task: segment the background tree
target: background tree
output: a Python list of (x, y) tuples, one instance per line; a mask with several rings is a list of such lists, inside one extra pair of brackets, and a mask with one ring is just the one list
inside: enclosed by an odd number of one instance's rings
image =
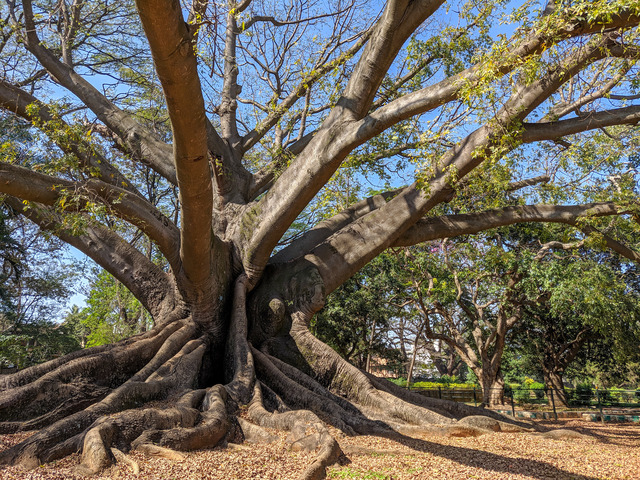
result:
[(390, 304), (393, 299), (388, 297), (393, 290), (389, 288), (388, 275), (385, 270), (389, 268), (385, 258), (377, 258), (329, 295), (325, 306), (314, 317), (311, 324), (311, 332), (329, 345), (347, 361), (365, 371), (371, 373), (372, 356), (375, 362), (394, 365), (400, 361), (400, 354), (392, 345), (388, 337), (390, 322), (395, 311)]
[(609, 357), (616, 357), (618, 362), (625, 363), (622, 359), (637, 349), (637, 345), (631, 346), (636, 338), (640, 312), (640, 305), (637, 293), (624, 280), (624, 275), (612, 269), (606, 262), (589, 259), (590, 249), (582, 248), (571, 255), (534, 264), (522, 284), (528, 298), (523, 322), (516, 327), (523, 346), (519, 349), (538, 362), (546, 387), (552, 390), (555, 402), (564, 406), (568, 405), (563, 379), (565, 371), (583, 350), (587, 342), (602, 339), (610, 340)]
[[(2, 429), (46, 428), (0, 455), (0, 462), (34, 466), (81, 449), (83, 470), (94, 473), (111, 462), (110, 444), (141, 446), (151, 443), (179, 449), (202, 448), (234, 436), (235, 416), (228, 404), (248, 405), (252, 422), (289, 429), (304, 423), (314, 424), (322, 451), (305, 476), (314, 477), (340, 453), (320, 419), (348, 433), (386, 433), (396, 424), (451, 423), (477, 409), (415, 396), (353, 368), (308, 331), (311, 318), (331, 293), (384, 250), (524, 222), (563, 222), (591, 234), (599, 232), (608, 247), (637, 260), (623, 233), (638, 231), (628, 215), (635, 211), (634, 172), (627, 157), (610, 157), (610, 151), (634, 151), (640, 107), (634, 103), (639, 13), (637, 2), (600, 0), (525, 6), (504, 13), (514, 22), (506, 35), (492, 30), (504, 7), (491, 1), (458, 2), (450, 6), (460, 17), (448, 18), (441, 0), (389, 0), (373, 15), (371, 3), (339, 0), (325, 3), (194, 2), (185, 8), (176, 0), (139, 0), (135, 4), (97, 0), (56, 2), (27, 0), (2, 3), (0, 105), (14, 122), (28, 125), (34, 139), (26, 152), (11, 142), (1, 145), (0, 188), (7, 205), (86, 254), (130, 290), (154, 319), (155, 328), (111, 346), (94, 347), (2, 378), (0, 398)], [(365, 172), (377, 191), (283, 243), (294, 224), (341, 168)], [(551, 181), (524, 200), (511, 194), (545, 173)], [(456, 197), (483, 198), (466, 210), (433, 210)], [(169, 397), (174, 408), (128, 409), (133, 398), (138, 404)], [(157, 174), (159, 189), (148, 191), (139, 178), (148, 168)], [(130, 238), (146, 239), (158, 255), (150, 255)]]
[(66, 302), (73, 281), (74, 273), (73, 268), (61, 258), (62, 252), (58, 243), (48, 241), (36, 233), (33, 225), (26, 224), (24, 220), (15, 216), (11, 209), (0, 208), (0, 257), (3, 261), (0, 282), (0, 368), (9, 371), (30, 366), (70, 352), (79, 348), (78, 343), (67, 328), (56, 323)]
[(522, 316), (523, 301), (517, 287), (524, 274), (513, 252), (508, 251), (501, 242), (489, 237), (484, 242), (480, 239), (456, 242), (445, 241), (438, 245), (407, 251), (406, 260), (399, 268), (405, 272), (405, 291), (408, 295), (407, 299), (421, 318), (418, 339), (424, 334), (427, 341), (445, 343), (460, 356), (462, 360), (477, 377), (483, 392), (483, 405), (494, 405), (503, 403), (504, 381), (501, 370), (502, 357), (510, 331)]

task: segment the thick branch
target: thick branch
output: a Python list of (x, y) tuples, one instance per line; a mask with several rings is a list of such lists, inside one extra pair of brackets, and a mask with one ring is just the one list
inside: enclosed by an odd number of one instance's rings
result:
[[(84, 182), (74, 182), (56, 178), (35, 172), (23, 167), (0, 162), (0, 192), (25, 200), (36, 202), (49, 206), (60, 204), (62, 199), (66, 200), (68, 210), (84, 210), (92, 200), (99, 200), (120, 217), (138, 227), (156, 243), (173, 268), (179, 270), (179, 259), (177, 250), (179, 243), (179, 232), (172, 222), (147, 201), (125, 190), (93, 178)], [(80, 199), (74, 198), (78, 194), (82, 195)]]
[(635, 105), (627, 107), (590, 113), (581, 117), (553, 122), (539, 123), (524, 123), (523, 130), (521, 138), (524, 143), (528, 143), (545, 140), (554, 140), (564, 136), (599, 128), (617, 125), (636, 125), (640, 120), (640, 106)]
[[(49, 108), (30, 94), (12, 85), (0, 80), (0, 107), (12, 112), (42, 128), (46, 133), (50, 133), (50, 129), (71, 131), (71, 127), (59, 118), (54, 118)], [(85, 170), (90, 168), (101, 173), (100, 178), (104, 181), (127, 189), (137, 194), (135, 187), (115, 168), (89, 144), (80, 144), (75, 141), (62, 139), (60, 135), (56, 135), (56, 144), (66, 153), (70, 153), (76, 156)]]
[(437, 239), (477, 233), (485, 230), (518, 223), (535, 222), (562, 223), (576, 225), (580, 218), (616, 215), (624, 214), (613, 202), (591, 204), (562, 206), (550, 205), (537, 205), (515, 206), (469, 214), (462, 214), (443, 216), (423, 219), (418, 222), (393, 243), (394, 247), (408, 246)]
[(55, 80), (74, 94), (109, 128), (119, 136), (129, 150), (165, 178), (175, 184), (176, 180), (174, 167), (171, 160), (170, 147), (158, 139), (153, 132), (140, 125), (128, 114), (116, 106), (80, 75), (67, 65), (59, 61), (57, 57), (43, 45), (37, 35), (31, 0), (23, 0), (25, 16), (26, 30), (25, 44), (29, 50), (47, 70)]
[(582, 69), (606, 55), (606, 50), (602, 47), (611, 44), (608, 38), (591, 44), (565, 59), (563, 63), (535, 82), (519, 88), (496, 115), (495, 120), (479, 128), (442, 156), (426, 188), (419, 188), (417, 184), (411, 185), (381, 208), (363, 217), (334, 235), (312, 252), (313, 258), (307, 258), (319, 268), (328, 292), (334, 288), (382, 251), (392, 245), (397, 238), (435, 206), (450, 197), (454, 185), (486, 159), (506, 153), (504, 142), (500, 142), (505, 132), (513, 128), (563, 84)]
[[(419, 192), (416, 185), (411, 186), (381, 210), (385, 210), (386, 216), (379, 218), (378, 211), (362, 218), (357, 227), (352, 224), (340, 239), (335, 234), (325, 246), (328, 250), (316, 256), (320, 270), (327, 268), (323, 275), (325, 282), (331, 283), (326, 276), (337, 279), (334, 272), (345, 270), (346, 278), (387, 247), (405, 230), (436, 205), (446, 200), (452, 190), (451, 186), (493, 154), (494, 147), (504, 148), (499, 139), (551, 95), (564, 83), (582, 69), (607, 55), (607, 48), (616, 44), (609, 38), (598, 38), (565, 59), (540, 79), (526, 86), (520, 86), (497, 114), (494, 121), (478, 129), (444, 155), (429, 184), (429, 194)], [(349, 152), (389, 126), (383, 125), (372, 115), (360, 121), (342, 121), (339, 107), (333, 111), (323, 126), (305, 150), (282, 175), (257, 206), (248, 209), (243, 223), (252, 233), (245, 249), (248, 254), (244, 259), (245, 270), (251, 273), (250, 278), (263, 269), (273, 248), (291, 223), (318, 190), (329, 178)], [(253, 219), (261, 215), (261, 224), (255, 225)], [(351, 248), (359, 243), (362, 248)]]
[(351, 119), (360, 119), (367, 113), (390, 66), (402, 46), (412, 33), (445, 2), (441, 0), (419, 0), (411, 2), (406, 0), (390, 0), (387, 4), (380, 19), (374, 28), (372, 36), (365, 49), (353, 72), (343, 94), (337, 104), (338, 109), (346, 111)]
[(212, 238), (212, 220), (213, 198), (211, 176), (208, 159), (206, 119), (203, 96), (197, 70), (197, 64), (192, 37), (183, 18), (180, 2), (176, 0), (137, 0), (137, 5), (159, 78), (162, 85), (172, 126), (174, 141), (174, 158), (182, 210), (181, 251), (182, 266), (188, 280), (197, 285), (206, 280), (210, 274), (210, 258)]
[(11, 207), (42, 228), (51, 232), (65, 242), (73, 246), (92, 259), (124, 285), (138, 299), (154, 318), (160, 318), (174, 310), (177, 306), (176, 292), (174, 284), (170, 277), (144, 255), (109, 229), (100, 225), (87, 225), (81, 235), (74, 235), (61, 228), (61, 221), (55, 214), (46, 212), (46, 207), (28, 208), (18, 198), (8, 196), (5, 200)]
[[(403, 96), (383, 106), (364, 118), (358, 127), (360, 135), (369, 139), (395, 124), (410, 117), (425, 113), (456, 99), (466, 87), (480, 82), (488, 67), (484, 63), (480, 63), (440, 82)], [(510, 50), (508, 55), (502, 57), (502, 63), (495, 68), (495, 75), (503, 75), (513, 70), (526, 58), (541, 53), (550, 46), (564, 39), (593, 33), (608, 29), (626, 28), (636, 26), (640, 21), (640, 17), (636, 11), (623, 11), (613, 16), (594, 17), (591, 23), (586, 23), (581, 19), (573, 19), (566, 22), (564, 27), (551, 31), (534, 31)]]
[(339, 213), (330, 218), (323, 220), (297, 240), (293, 241), (291, 244), (274, 255), (271, 259), (271, 263), (280, 263), (289, 261), (303, 256), (325, 240), (334, 233), (368, 213), (379, 208), (386, 203), (387, 199), (392, 197), (396, 192), (392, 191), (370, 197), (356, 203)]

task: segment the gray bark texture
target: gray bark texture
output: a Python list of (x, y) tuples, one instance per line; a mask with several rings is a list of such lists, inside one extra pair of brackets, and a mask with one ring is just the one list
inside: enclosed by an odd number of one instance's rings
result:
[[(536, 27), (514, 34), (509, 52), (497, 62), (480, 60), (445, 78), (423, 79), (431, 56), (394, 79), (410, 41), (439, 23), (442, 0), (388, 0), (377, 13), (359, 11), (355, 1), (337, 13), (318, 14), (303, 8), (268, 12), (251, 0), (221, 3), (194, 0), (188, 14), (179, 0), (137, 0), (135, 11), (124, 3), (65, 0), (54, 14), (34, 0), (3, 4), (0, 47), (22, 52), (0, 77), (0, 106), (5, 116), (40, 134), (48, 153), (65, 159), (57, 169), (8, 153), (0, 159), (0, 197), (9, 207), (87, 255), (129, 289), (154, 318), (155, 328), (112, 345), (85, 349), (0, 378), (0, 432), (39, 431), (23, 442), (0, 453), (0, 463), (32, 467), (81, 451), (80, 473), (97, 474), (129, 449), (168, 455), (266, 435), (260, 426), (289, 430), (294, 442), (318, 455), (301, 478), (321, 478), (342, 453), (327, 424), (347, 434), (395, 435), (437, 427), (454, 435), (460, 418), (493, 413), (446, 401), (424, 398), (356, 369), (309, 332), (310, 319), (324, 304), (327, 295), (387, 248), (469, 234), (521, 222), (556, 222), (602, 236), (609, 248), (635, 261), (639, 253), (589, 222), (630, 212), (616, 200), (571, 205), (520, 204), (469, 213), (432, 213), (465, 189), (466, 178), (491, 165), (525, 142), (564, 141), (561, 137), (612, 127), (630, 128), (640, 121), (640, 106), (627, 105), (575, 115), (588, 101), (535, 122), (533, 112), (556, 99), (557, 92), (589, 68), (637, 59), (637, 47), (624, 40), (640, 19), (637, 5), (602, 14), (569, 7), (532, 19)], [(408, 186), (349, 203), (342, 211), (306, 229), (282, 246), (293, 224), (346, 162), (387, 130), (449, 106), (455, 112), (487, 77), (513, 83), (488, 119), (470, 124), (463, 137), (432, 154), (430, 172)], [(146, 103), (161, 97), (163, 118), (151, 121), (108, 88), (98, 89), (84, 76), (112, 63), (92, 50), (99, 31), (114, 12), (121, 10), (120, 25), (140, 25), (141, 36), (128, 46), (155, 68), (136, 79)], [(317, 22), (329, 22), (320, 30), (329, 35), (308, 66), (297, 71), (286, 52), (296, 46), (293, 39)], [(137, 167), (158, 178), (172, 195), (162, 206), (133, 180)], [(486, 357), (482, 387), (500, 385), (500, 360)], [(240, 85), (244, 78), (266, 81), (273, 94), (270, 99), (250, 98), (254, 85)], [(404, 154), (416, 145), (407, 142), (378, 149), (376, 159)], [(128, 240), (143, 236), (163, 260), (155, 262)], [(534, 79), (522, 80), (518, 65), (538, 59), (541, 63)], [(64, 90), (76, 108), (46, 100), (47, 92)], [(505, 195), (549, 180), (523, 179), (504, 189)], [(567, 54), (546, 65), (545, 50), (565, 47)], [(495, 333), (501, 353), (509, 320)], [(610, 80), (600, 97), (589, 90), (589, 102), (609, 94), (615, 86)], [(216, 74), (221, 78), (219, 92), (206, 90)], [(203, 54), (206, 36), (220, 47)], [(236, 418), (238, 406), (247, 407), (249, 420)], [(250, 66), (263, 69), (255, 78), (242, 71)], [(451, 347), (463, 358), (470, 355), (453, 340)], [(351, 21), (365, 25), (360, 33), (348, 30)], [(485, 389), (484, 404), (500, 402)], [(333, 93), (322, 96), (328, 82), (335, 82)], [(260, 119), (246, 115), (247, 104), (254, 108)], [(165, 208), (169, 202), (177, 208), (172, 215)]]

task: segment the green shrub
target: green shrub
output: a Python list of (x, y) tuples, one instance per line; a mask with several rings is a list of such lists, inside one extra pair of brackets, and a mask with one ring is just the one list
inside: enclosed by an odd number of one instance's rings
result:
[(440, 388), (447, 389), (470, 389), (477, 388), (477, 386), (473, 384), (469, 383), (452, 383), (430, 382), (417, 382), (413, 384), (412, 383), (411, 388), (426, 389), (436, 389)]
[(516, 403), (531, 403), (532, 398), (533, 398), (531, 389), (526, 388), (521, 388), (513, 390), (513, 398)]
[(399, 386), (406, 387), (407, 380), (405, 379), (407, 378), (400, 377), (399, 378), (391, 379), (389, 379), (391, 382)]
[(569, 404), (577, 406), (590, 405), (594, 395), (593, 389), (590, 383), (583, 383), (577, 385), (575, 389), (567, 390), (567, 396)]
[(530, 384), (529, 389), (533, 391), (534, 391), (536, 399), (540, 400), (544, 398), (545, 392), (545, 385), (541, 383), (537, 382), (534, 382)]

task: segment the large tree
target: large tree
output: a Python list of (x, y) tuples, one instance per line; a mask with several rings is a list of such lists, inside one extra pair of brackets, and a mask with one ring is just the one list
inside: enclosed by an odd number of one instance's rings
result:
[[(213, 445), (250, 428), (233, 414), (232, 404), (247, 405), (252, 422), (286, 429), (310, 422), (323, 449), (306, 475), (315, 476), (339, 452), (321, 420), (350, 433), (386, 433), (404, 424), (449, 423), (476, 411), (462, 405), (414, 396), (353, 368), (308, 331), (310, 320), (329, 294), (385, 249), (521, 222), (562, 222), (596, 235), (605, 217), (619, 216), (633, 209), (633, 168), (624, 169), (625, 155), (611, 156), (614, 148), (635, 148), (634, 128), (640, 118), (634, 79), (640, 8), (635, 0), (555, 1), (537, 10), (529, 1), (510, 16), (511, 27), (497, 28), (500, 4), (492, 1), (455, 2), (447, 9), (444, 0), (390, 0), (382, 4), (367, 2), (212, 2), (197, 0), (185, 6), (176, 0), (137, 0), (135, 10), (128, 3), (99, 0), (8, 0), (2, 4), (0, 103), (7, 117), (29, 122), (39, 138), (27, 151), (8, 142), (1, 145), (0, 191), (13, 209), (86, 254), (128, 288), (154, 318), (155, 328), (117, 344), (89, 348), (1, 379), (0, 413), (3, 431), (43, 428), (24, 442), (0, 454), (0, 462), (35, 466), (82, 448), (84, 469), (95, 472), (111, 462), (111, 444), (192, 449)], [(352, 202), (346, 209), (291, 236), (291, 226), (303, 219), (340, 167), (359, 168), (389, 179), (389, 190)], [(532, 175), (551, 174), (553, 182), (533, 204), (518, 202), (512, 192), (540, 183)], [(637, 259), (637, 253), (615, 237), (618, 223), (600, 234), (601, 241), (621, 254)], [(139, 177), (150, 170), (160, 177), (173, 197), (153, 195)], [(459, 195), (467, 198), (488, 193), (461, 213), (440, 206)], [(162, 256), (160, 264), (128, 241), (142, 233)], [(128, 409), (160, 398), (172, 398), (169, 408)], [(580, 186), (581, 199), (562, 197), (567, 185)], [(610, 182), (590, 182), (594, 173), (611, 177)], [(589, 161), (570, 163), (587, 149)], [(414, 169), (417, 176), (402, 183)]]
[(494, 235), (499, 239), (486, 238), (465, 242), (463, 237), (459, 243), (443, 241), (439, 246), (431, 246), (431, 253), (425, 257), (425, 252), (417, 250), (405, 267), (410, 279), (406, 294), (421, 318), (419, 336), (423, 335), (428, 342), (443, 342), (455, 351), (476, 376), (482, 389), (482, 405), (498, 405), (504, 403), (504, 380), (501, 369), (502, 358), (511, 329), (522, 317), (522, 296), (516, 288), (524, 275), (516, 254), (503, 244), (499, 235)]
[(638, 293), (625, 281), (623, 271), (631, 267), (624, 265), (616, 267), (608, 256), (600, 255), (600, 261), (595, 260), (592, 252), (578, 244), (566, 244), (576, 247), (575, 253), (567, 258), (554, 258), (532, 264), (527, 277), (521, 286), (528, 298), (524, 311), (523, 321), (516, 329), (516, 345), (520, 344), (517, 353), (537, 362), (547, 388), (552, 390), (555, 403), (567, 407), (568, 401), (564, 386), (564, 373), (584, 349), (586, 342), (598, 343), (598, 339), (606, 339), (610, 350), (607, 355), (618, 363), (626, 364), (625, 357), (633, 358), (628, 352), (637, 352), (637, 333), (639, 313)]

